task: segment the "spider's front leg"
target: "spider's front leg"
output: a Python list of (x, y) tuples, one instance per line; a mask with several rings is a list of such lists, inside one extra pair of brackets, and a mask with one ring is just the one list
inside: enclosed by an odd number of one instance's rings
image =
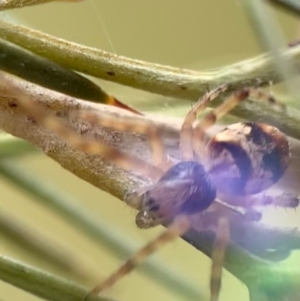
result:
[[(223, 103), (206, 115), (196, 126), (193, 131), (192, 136), (193, 134), (192, 140), (194, 152), (200, 156), (201, 156), (203, 152), (210, 140), (206, 135), (205, 131), (216, 123), (216, 121), (220, 119), (229, 112), (236, 106), (241, 102), (249, 98), (253, 98), (268, 103), (271, 107), (277, 108), (283, 106), (271, 95), (266, 93), (260, 89), (249, 88), (245, 88), (237, 91), (233, 93), (225, 99)], [(231, 137), (227, 137), (228, 140)], [(207, 150), (208, 152), (211, 150)]]
[[(202, 96), (189, 112), (185, 118), (181, 128), (180, 135), (180, 144), (182, 160), (187, 161), (194, 160), (193, 143), (193, 126), (198, 114), (207, 108), (212, 101), (220, 95), (220, 94), (228, 89), (228, 85), (222, 85), (212, 90), (207, 92), (204, 96)], [(203, 136), (203, 139), (209, 140), (206, 136)]]
[[(88, 154), (98, 156), (113, 163), (117, 166), (131, 172), (136, 172), (146, 179), (155, 181), (162, 176), (163, 170), (143, 160), (132, 156), (112, 147), (101, 141), (85, 137), (75, 131), (67, 121), (54, 115), (53, 113), (40, 104), (35, 101), (32, 96), (12, 82), (8, 76), (4, 73), (0, 72), (0, 78), (10, 89), (12, 95), (16, 97), (16, 101), (26, 110), (35, 121), (57, 135), (73, 147)], [(153, 159), (157, 165), (165, 163), (165, 155), (163, 146), (160, 140), (156, 129), (154, 125), (143, 119), (119, 118), (111, 116), (102, 115), (100, 116), (90, 111), (86, 110), (72, 114), (77, 116), (80, 116), (93, 124), (97, 123), (110, 128), (121, 131), (126, 131), (131, 130), (148, 135), (153, 152)], [(136, 204), (137, 207), (141, 205)]]
[(151, 149), (152, 160), (151, 164), (163, 170), (167, 169), (171, 166), (167, 157), (163, 143), (159, 131), (154, 123), (141, 117), (133, 116), (113, 118), (111, 116), (99, 115), (97, 113), (90, 110), (81, 110), (73, 113), (74, 116), (82, 118), (84, 121), (88, 121), (93, 126), (97, 125), (121, 132), (127, 132), (140, 134), (145, 135)]
[[(172, 165), (171, 161), (168, 159), (162, 139), (154, 123), (145, 119), (132, 116), (113, 119), (108, 116), (98, 115), (94, 112), (90, 110), (74, 112), (75, 116), (87, 121), (94, 126), (96, 125), (112, 129), (118, 131), (136, 133), (145, 135), (151, 149), (151, 154), (152, 158), (151, 163), (157, 170), (157, 172), (146, 179), (147, 180), (156, 182)], [(137, 188), (137, 190), (128, 192), (124, 200), (130, 206), (140, 211), (136, 220), (139, 225), (143, 222), (148, 227), (152, 227), (160, 224), (163, 221), (154, 220), (148, 215), (145, 203), (145, 193), (150, 190), (155, 184), (150, 184), (145, 187)], [(145, 229), (146, 227), (140, 227)]]

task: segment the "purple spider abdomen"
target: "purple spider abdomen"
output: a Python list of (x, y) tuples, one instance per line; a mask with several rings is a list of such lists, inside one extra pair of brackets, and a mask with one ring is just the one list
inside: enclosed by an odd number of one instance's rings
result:
[(194, 161), (184, 161), (172, 166), (161, 178), (157, 183), (142, 196), (142, 209), (137, 216), (136, 223), (141, 228), (146, 228), (154, 224), (156, 220), (164, 221), (171, 220), (176, 216), (182, 214), (186, 214), (187, 215), (203, 211), (211, 205), (215, 199), (216, 195), (216, 190), (211, 184), (209, 179), (202, 165)]
[(289, 143), (285, 135), (276, 128), (266, 124), (260, 123), (247, 122), (234, 124), (227, 127), (212, 138), (208, 145), (210, 164), (208, 172), (213, 183), (218, 189), (222, 193), (234, 195), (249, 195), (258, 193), (266, 189), (278, 181), (284, 173), (289, 163), (290, 155)]

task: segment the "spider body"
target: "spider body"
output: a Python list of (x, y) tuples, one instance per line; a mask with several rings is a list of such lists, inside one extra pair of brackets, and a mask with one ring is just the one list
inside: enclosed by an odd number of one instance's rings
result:
[[(193, 128), (193, 124), (199, 111), (204, 109), (208, 102), (222, 91), (224, 91), (224, 87), (219, 87), (203, 97), (188, 114), (182, 126), (180, 143), (181, 143), (182, 162), (176, 164), (165, 172), (159, 181), (150, 187), (150, 189), (139, 196), (140, 207), (136, 219), (137, 226), (141, 228), (147, 228), (168, 222), (180, 214), (192, 215), (206, 210), (216, 199), (217, 192), (228, 196), (252, 196), (262, 192), (277, 182), (283, 175), (289, 163), (290, 157), (290, 151), (288, 139), (281, 131), (274, 127), (263, 123), (246, 122), (229, 125), (211, 138), (207, 136), (204, 130), (216, 122), (225, 112), (230, 110), (233, 103), (237, 103), (252, 95), (271, 104), (276, 103), (273, 97), (269, 96), (258, 90), (246, 89), (239, 91), (207, 116)], [(298, 198), (291, 196), (278, 198), (264, 197), (259, 196), (257, 200), (246, 202), (242, 199), (233, 205), (246, 208), (245, 222), (250, 219), (256, 220), (261, 218), (261, 214), (251, 208), (256, 205), (267, 205), (272, 203), (285, 207), (297, 207), (299, 203)], [(198, 163), (203, 159), (204, 165)]]
[(211, 139), (207, 145), (209, 160), (208, 173), (215, 187), (218, 187), (219, 192), (231, 195), (251, 195), (259, 193), (265, 190), (278, 181), (283, 175), (288, 165), (290, 158), (290, 151), (288, 139), (283, 133), (273, 126), (261, 123), (245, 122), (247, 123), (239, 123), (230, 125), (218, 133)]

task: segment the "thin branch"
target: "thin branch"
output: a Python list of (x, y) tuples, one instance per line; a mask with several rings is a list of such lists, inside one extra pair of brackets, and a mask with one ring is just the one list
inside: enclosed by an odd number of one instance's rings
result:
[[(71, 122), (75, 129), (86, 136), (97, 138), (127, 153), (145, 160), (150, 160), (151, 154), (143, 136), (132, 133), (122, 133), (99, 127), (92, 127), (79, 120), (74, 120), (70, 111), (80, 108), (93, 109), (98, 112), (100, 119), (102, 114), (118, 117), (134, 115), (122, 110), (101, 105), (91, 104), (44, 89), (7, 76), (2, 76), (0, 83), (0, 127), (14, 135), (30, 141), (63, 166), (81, 178), (123, 200), (126, 194), (137, 186), (144, 185), (148, 182), (133, 172), (127, 172), (115, 167), (112, 163), (93, 156), (89, 156), (67, 145), (56, 136), (37, 124), (17, 105), (13, 97), (14, 91), (11, 87), (20, 87), (24, 93), (29, 93), (38, 101), (46, 106), (48, 110), (52, 109), (63, 118)], [(294, 289), (295, 279), (300, 277), (299, 271), (287, 271), (284, 266), (277, 270), (277, 265), (269, 263), (232, 244), (227, 251), (225, 267), (249, 286), (256, 285), (265, 289), (264, 285), (269, 283), (260, 280), (269, 278), (272, 273), (277, 276), (272, 280), (274, 285), (287, 286), (291, 281)], [(164, 117), (164, 122), (154, 120), (156, 126), (162, 135), (168, 152), (171, 156), (179, 158), (178, 135), (179, 123), (167, 122)], [(209, 235), (192, 230), (184, 236), (187, 241), (201, 251), (210, 256), (212, 241)], [(263, 227), (257, 230), (256, 235), (265, 235)], [(258, 283), (257, 275), (261, 275), (260, 279)], [(284, 234), (289, 236), (289, 230)], [(298, 235), (293, 237), (298, 240)]]
[(16, 45), (0, 39), (0, 66), (1, 70), (8, 72), (26, 80), (67, 95), (96, 102), (107, 103), (108, 95), (97, 85), (88, 79), (45, 58), (37, 55)]
[[(205, 72), (200, 72), (145, 62), (124, 57), (63, 40), (35, 30), (1, 21), (0, 26), (0, 37), (17, 44), (68, 68), (97, 77), (143, 90), (168, 96), (190, 100), (195, 100), (207, 91), (207, 88), (226, 83), (232, 83), (229, 91), (248, 85), (268, 85), (270, 81), (276, 83), (282, 80), (272, 62), (272, 58), (267, 54), (250, 59), (228, 66)], [(251, 102), (242, 104), (233, 110), (232, 114), (239, 117), (254, 121), (263, 121), (276, 126), (292, 137), (300, 139), (299, 128), (299, 112), (277, 112), (269, 107), (258, 102)], [(295, 68), (299, 68), (300, 46), (296, 46), (283, 52), (283, 57), (294, 64)], [(220, 103), (216, 101), (211, 105), (216, 106)]]
[[(64, 279), (22, 263), (8, 257), (0, 255), (0, 279), (34, 295), (50, 301), (60, 301), (64, 300), (73, 301), (82, 301), (83, 298), (88, 291), (88, 289), (71, 282)], [(93, 297), (89, 300), (94, 301), (114, 301), (101, 297)]]
[(280, 25), (276, 21), (269, 7), (262, 1), (245, 0), (243, 4), (245, 7), (246, 14), (257, 37), (264, 50), (269, 51), (274, 63), (274, 65), (282, 76), (289, 98), (298, 101), (300, 92), (297, 77), (298, 71), (291, 61), (282, 55), (282, 50), (286, 47), (287, 43), (282, 32)]
[(101, 89), (101, 87), (85, 77), (69, 69), (67, 69), (41, 56), (35, 54), (16, 45), (0, 39), (0, 69), (9, 73), (17, 76), (26, 80), (61, 93), (78, 98), (87, 100), (98, 103), (102, 103), (124, 108), (130, 111), (137, 112), (126, 105), (120, 102), (114, 97), (109, 95)]

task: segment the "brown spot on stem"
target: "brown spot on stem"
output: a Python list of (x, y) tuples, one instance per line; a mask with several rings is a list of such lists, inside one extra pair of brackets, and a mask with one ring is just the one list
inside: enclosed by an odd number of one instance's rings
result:
[(8, 104), (8, 105), (10, 108), (14, 108), (18, 107), (17, 103), (13, 101), (9, 101)]

